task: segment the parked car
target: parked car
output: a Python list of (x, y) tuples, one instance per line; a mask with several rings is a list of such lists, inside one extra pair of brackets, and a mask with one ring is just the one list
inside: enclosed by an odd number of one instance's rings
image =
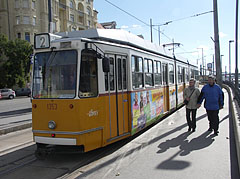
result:
[(1, 93), (0, 91), (0, 100), (2, 98)]
[(7, 89), (0, 89), (0, 91), (2, 98), (7, 98), (12, 99), (16, 97), (15, 91), (11, 89), (5, 88)]
[(16, 96), (26, 96), (30, 97), (31, 95), (31, 89), (29, 88), (19, 88), (21, 89), (17, 89), (16, 92)]

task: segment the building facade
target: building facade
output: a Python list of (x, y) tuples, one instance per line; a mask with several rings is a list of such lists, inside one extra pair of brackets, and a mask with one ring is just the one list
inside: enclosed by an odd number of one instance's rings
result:
[(97, 16), (98, 12), (93, 8), (93, 0), (0, 0), (0, 33), (4, 34), (9, 38), (7, 39), (13, 40), (17, 38), (29, 41), (33, 44), (34, 38), (34, 34), (38, 33), (51, 32), (52, 33), (79, 30), (83, 30), (91, 28), (96, 28), (97, 24)]

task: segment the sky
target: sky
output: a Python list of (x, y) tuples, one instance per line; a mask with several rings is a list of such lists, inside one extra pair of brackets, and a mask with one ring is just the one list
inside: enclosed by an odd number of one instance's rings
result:
[[(94, 0), (94, 7), (98, 12), (98, 23), (116, 21), (117, 27), (128, 31), (137, 35), (143, 35), (145, 40), (151, 41), (150, 27), (145, 24), (150, 24), (150, 19), (152, 19), (152, 24), (156, 25), (165, 24), (166, 22), (173, 21), (167, 25), (159, 26), (162, 33), (160, 36), (161, 45), (172, 43), (173, 38), (175, 43), (181, 43), (180, 47), (175, 49), (175, 53), (180, 55), (195, 63), (202, 64), (202, 47), (205, 63), (212, 63), (214, 51), (214, 43), (211, 37), (214, 38), (213, 13), (207, 13), (203, 15), (197, 15), (206, 12), (213, 11), (213, 0), (149, 0), (145, 1), (135, 0)], [(225, 66), (229, 72), (229, 40), (235, 40), (236, 0), (218, 0), (218, 19), (219, 27), (220, 49), (220, 53), (222, 55), (222, 71), (225, 72)], [(235, 72), (235, 43), (231, 43), (231, 73)], [(157, 28), (157, 25), (153, 31), (153, 42), (159, 45), (159, 38)], [(120, 10), (109, 3), (110, 2), (144, 22), (141, 22)]]

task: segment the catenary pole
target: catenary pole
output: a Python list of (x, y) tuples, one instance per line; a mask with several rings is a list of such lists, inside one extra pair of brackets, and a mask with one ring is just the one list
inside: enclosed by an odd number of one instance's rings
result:
[(239, 87), (238, 78), (238, 10), (239, 2), (240, 1), (236, 0), (236, 20), (235, 35), (235, 86), (238, 90)]
[(219, 37), (218, 20), (218, 15), (217, 4), (217, 0), (213, 0), (214, 19), (214, 36), (215, 52), (215, 56), (216, 72), (216, 76), (217, 82), (222, 88), (222, 69), (220, 59), (220, 48)]

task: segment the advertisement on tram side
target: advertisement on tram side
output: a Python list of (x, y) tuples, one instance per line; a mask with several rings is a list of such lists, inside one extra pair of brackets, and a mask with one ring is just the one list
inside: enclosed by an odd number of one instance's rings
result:
[(184, 103), (183, 102), (183, 88), (184, 90), (183, 86), (184, 85), (178, 87), (178, 104)]
[(132, 122), (132, 134), (136, 133), (138, 131), (154, 122), (157, 118), (159, 116), (164, 113), (164, 96), (163, 89), (159, 89), (155, 90), (143, 91), (131, 93), (131, 102)]
[(170, 109), (172, 109), (176, 107), (176, 91), (175, 87), (171, 87), (169, 90), (169, 95), (170, 105)]

